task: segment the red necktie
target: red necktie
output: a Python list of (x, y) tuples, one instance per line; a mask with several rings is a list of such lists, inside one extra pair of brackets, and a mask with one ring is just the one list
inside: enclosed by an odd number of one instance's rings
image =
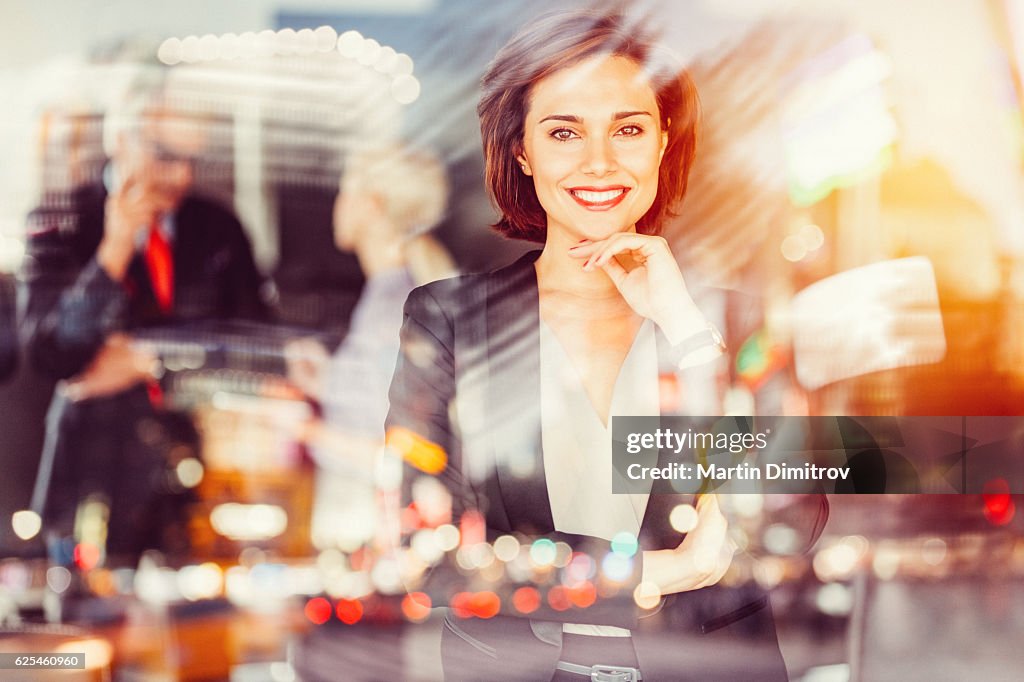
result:
[(170, 312), (173, 302), (173, 263), (170, 245), (160, 229), (159, 221), (154, 220), (149, 232), (149, 237), (145, 254), (145, 259), (150, 275), (152, 287), (159, 306), (164, 313)]

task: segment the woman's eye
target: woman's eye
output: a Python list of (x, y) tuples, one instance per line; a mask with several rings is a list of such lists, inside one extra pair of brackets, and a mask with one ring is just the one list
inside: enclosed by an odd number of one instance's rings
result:
[(637, 125), (626, 125), (617, 132), (621, 135), (629, 137), (639, 135), (643, 133), (643, 129)]
[(572, 130), (566, 129), (558, 129), (551, 131), (550, 136), (559, 141), (567, 141), (577, 136)]

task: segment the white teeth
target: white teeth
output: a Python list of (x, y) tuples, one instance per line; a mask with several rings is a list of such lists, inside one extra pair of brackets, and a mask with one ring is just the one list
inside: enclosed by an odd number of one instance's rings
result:
[(625, 189), (615, 189), (617, 190), (601, 191), (602, 192), (579, 190), (572, 190), (572, 193), (577, 197), (589, 203), (601, 203), (613, 200), (624, 193)]

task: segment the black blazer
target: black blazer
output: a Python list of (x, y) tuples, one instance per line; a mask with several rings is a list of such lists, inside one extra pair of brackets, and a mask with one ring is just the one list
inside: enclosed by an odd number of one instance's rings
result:
[[(431, 283), (412, 292), (406, 304), (400, 355), (390, 393), (389, 437), (397, 426), (439, 445), (447, 454), (447, 466), (438, 476), (452, 495), (455, 521), (471, 508), (484, 513), (489, 541), (507, 532), (549, 537), (600, 559), (611, 549), (607, 540), (555, 532), (547, 491), (541, 444), (539, 321), (538, 291), (534, 263), (540, 252), (533, 252), (501, 270)], [(706, 636), (749, 620), (743, 627), (770, 642), (771, 656), (762, 676), (747, 668), (723, 672), (721, 679), (785, 679), (785, 669), (777, 648), (767, 595), (756, 589), (708, 588), (667, 596), (654, 617), (635, 606), (631, 590), (639, 581), (642, 561), (636, 560), (632, 577), (617, 596), (600, 599), (587, 610), (556, 611), (545, 605), (524, 619), (502, 600), (501, 616), (488, 620), (447, 618), (448, 643), (443, 650), (447, 679), (473, 679), (473, 663), (453, 650), (468, 642), (486, 665), (488, 656), (509, 666), (507, 679), (549, 679), (558, 658), (562, 622), (582, 622), (631, 628), (645, 679), (716, 679), (715, 668), (695, 666), (693, 659), (675, 663), (658, 638), (646, 635), (653, 623)], [(692, 502), (692, 497), (671, 492), (667, 481), (655, 481), (639, 534), (640, 551), (675, 548), (684, 538), (668, 524), (669, 511), (682, 502)], [(828, 517), (825, 496), (809, 496), (794, 517), (810, 546)], [(459, 573), (437, 568), (428, 577), (426, 590), (436, 604), (446, 604), (452, 593), (471, 583)], [(658, 333), (659, 357), (666, 366), (673, 360), (668, 342)], [(407, 483), (424, 473), (407, 466)], [(520, 585), (507, 585), (507, 595)]]

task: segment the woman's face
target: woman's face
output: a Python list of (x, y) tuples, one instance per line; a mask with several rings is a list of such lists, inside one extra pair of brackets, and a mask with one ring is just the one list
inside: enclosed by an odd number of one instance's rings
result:
[(656, 197), (660, 162), (667, 142), (667, 133), (662, 130), (656, 97), (640, 65), (627, 57), (596, 56), (552, 74), (534, 85), (524, 124), (523, 151), (517, 158), (524, 173), (533, 177), (536, 194), (547, 215), (548, 243), (557, 238), (574, 243), (584, 239), (600, 240), (617, 232), (634, 231), (636, 223), (648, 210)]
[(343, 179), (334, 205), (333, 218), (333, 224), (334, 242), (339, 250), (347, 252), (354, 250), (359, 230), (361, 214), (358, 197), (352, 187), (347, 187)]
[(360, 182), (344, 175), (340, 184), (339, 193), (335, 202), (333, 214), (334, 242), (338, 249), (345, 252), (354, 252), (367, 237), (370, 226), (377, 225), (382, 229), (380, 215), (375, 211), (378, 207), (378, 200), (376, 196), (367, 192)]

